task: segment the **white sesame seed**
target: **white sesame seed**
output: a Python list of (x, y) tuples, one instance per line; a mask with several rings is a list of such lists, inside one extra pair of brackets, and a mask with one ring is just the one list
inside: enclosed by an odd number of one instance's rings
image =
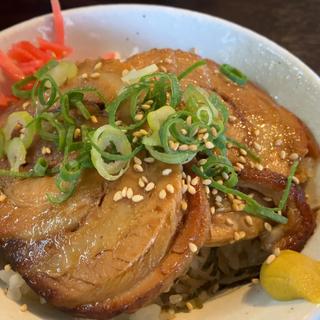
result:
[(198, 146), (194, 144), (189, 145), (189, 148), (187, 148), (191, 151), (197, 151), (198, 150)]
[(191, 180), (191, 185), (195, 186), (199, 184), (200, 180), (200, 177), (197, 176), (195, 177)]
[(244, 231), (240, 231), (239, 234), (240, 239), (244, 239), (246, 236), (246, 232)]
[(203, 134), (207, 132), (209, 130), (206, 128), (200, 128), (198, 131), (199, 134)]
[(102, 64), (101, 60), (100, 62), (96, 63), (95, 67), (94, 65), (94, 70), (98, 70), (101, 69), (102, 65)]
[(208, 196), (210, 193), (210, 188), (207, 186), (205, 186), (205, 191)]
[(116, 202), (122, 199), (122, 191), (118, 191), (114, 194), (113, 201), (115, 201)]
[(240, 155), (241, 153), (244, 157), (245, 156), (247, 155), (247, 151), (246, 150), (241, 148), (240, 151)]
[(95, 72), (91, 74), (90, 73), (90, 78), (95, 79), (99, 78), (101, 74), (99, 72)]
[(147, 110), (151, 108), (151, 105), (147, 104), (142, 104), (141, 107), (143, 110)]
[(49, 154), (51, 154), (51, 149), (45, 146), (44, 145), (41, 149), (41, 153), (44, 155)]
[(188, 116), (186, 120), (187, 125), (189, 125), (189, 127), (192, 123), (192, 117), (190, 116)]
[(217, 131), (215, 127), (212, 127), (210, 130), (211, 133), (213, 137), (216, 137), (217, 135)]
[(145, 183), (142, 178), (139, 178), (138, 183), (139, 187), (144, 188), (145, 187)]
[(299, 183), (300, 185), (300, 180), (295, 176), (293, 176), (292, 179), (293, 182), (298, 185)]
[(261, 151), (262, 149), (262, 147), (259, 143), (255, 142), (253, 144), (254, 148), (258, 151)]
[(207, 159), (200, 159), (198, 162), (199, 165), (203, 165), (207, 163)]
[(180, 146), (178, 142), (175, 142), (171, 140), (169, 140), (169, 145), (172, 150), (176, 151), (179, 147)]
[(182, 295), (178, 294), (174, 294), (176, 295), (170, 295), (169, 298), (169, 302), (172, 304), (176, 304), (181, 302), (183, 298)]
[(224, 180), (228, 180), (229, 178), (229, 176), (226, 172), (222, 172), (222, 176)]
[(258, 129), (257, 128), (254, 132), (255, 135), (258, 136), (260, 135), (260, 130)]
[(159, 198), (161, 199), (165, 199), (166, 197), (166, 192), (163, 188), (159, 193)]
[(271, 264), (276, 258), (277, 257), (273, 254), (272, 254), (270, 255), (269, 255), (265, 262), (267, 263), (265, 264)]
[(133, 190), (130, 186), (127, 190), (126, 196), (129, 200), (130, 199), (133, 197)]
[(212, 180), (210, 179), (206, 179), (202, 181), (202, 184), (207, 186), (211, 184), (212, 182)]
[(253, 224), (253, 220), (251, 216), (247, 215), (245, 217), (245, 222), (246, 222), (248, 226), (252, 226)]
[(135, 143), (139, 140), (138, 139), (137, 137), (133, 137), (132, 142)]
[(184, 183), (186, 182), (183, 181), (182, 189), (182, 193), (185, 194), (186, 193), (188, 189), (188, 185)]
[(145, 190), (146, 191), (148, 192), (154, 189), (155, 188), (155, 184), (152, 182), (150, 182), (146, 185)]
[(141, 113), (137, 113), (134, 118), (136, 121), (139, 121), (143, 119), (144, 115)]
[(240, 234), (238, 232), (234, 232), (234, 239), (235, 241), (239, 241), (240, 239)]
[(188, 189), (187, 189), (190, 194), (194, 195), (196, 193), (196, 189), (191, 185), (188, 185)]
[(26, 312), (28, 309), (28, 308), (27, 304), (22, 304), (20, 307), (20, 311), (22, 312)]
[(0, 202), (2, 202), (6, 200), (7, 198), (7, 196), (2, 192), (0, 192)]
[(218, 202), (222, 202), (223, 199), (222, 198), (220, 195), (218, 195), (215, 197), (215, 201)]
[(47, 303), (47, 301), (42, 297), (40, 297), (39, 301), (41, 305), (42, 303), (42, 305)]
[(136, 172), (143, 172), (144, 171), (143, 167), (139, 164), (135, 164), (134, 163), (133, 168)]
[(193, 304), (189, 301), (187, 303), (186, 301), (186, 306), (189, 311), (192, 311), (194, 308)]
[(296, 153), (291, 153), (289, 157), (290, 160), (297, 160), (299, 157), (300, 156)]
[(168, 184), (166, 185), (166, 189), (169, 193), (173, 194), (175, 191), (174, 186), (172, 184)]
[(155, 159), (152, 157), (146, 157), (145, 159), (144, 157), (144, 162), (145, 162), (150, 164), (155, 162)]
[(183, 144), (181, 145), (177, 148), (181, 151), (185, 151), (189, 150), (189, 146), (187, 144)]
[(80, 137), (81, 135), (81, 129), (80, 128), (76, 128), (74, 132), (74, 138), (76, 139)]
[(218, 184), (223, 185), (223, 180), (220, 179), (216, 181)]
[(214, 144), (210, 141), (208, 141), (205, 143), (205, 147), (208, 149), (213, 149), (214, 148)]
[(273, 231), (272, 230), (272, 226), (267, 222), (264, 223), (264, 228), (269, 232)]
[(122, 197), (126, 197), (127, 196), (127, 192), (128, 188), (126, 185), (122, 190), (121, 193)]
[(167, 176), (171, 174), (172, 173), (172, 169), (171, 168), (167, 168), (163, 170), (162, 173), (163, 176)]
[(273, 253), (274, 253), (275, 256), (279, 256), (281, 252), (280, 248), (278, 247), (276, 248), (275, 248)]
[(12, 269), (10, 264), (6, 264), (4, 267), (4, 271), (7, 272), (11, 271)]
[(141, 177), (143, 181), (147, 184), (149, 182), (146, 176), (142, 175), (142, 177)]
[(243, 156), (239, 156), (239, 159), (238, 157), (239, 162), (244, 163), (248, 162), (247, 161), (245, 157)]
[(286, 151), (282, 150), (280, 152), (280, 157), (283, 161), (285, 159), (287, 154), (286, 155)]
[(230, 123), (234, 123), (237, 119), (235, 116), (231, 115), (230, 115), (228, 120), (229, 120)]
[(258, 163), (255, 165), (256, 169), (259, 169), (257, 170), (262, 171), (264, 168), (262, 164)]
[(192, 253), (196, 253), (198, 250), (198, 249), (197, 245), (193, 244), (195, 243), (189, 242), (189, 248)]
[(80, 77), (83, 79), (87, 79), (88, 78), (88, 74), (87, 73), (83, 73)]
[(218, 191), (217, 189), (212, 189), (211, 193), (213, 194), (211, 195), (215, 195), (219, 192)]
[(215, 207), (213, 206), (211, 206), (210, 211), (212, 215), (214, 215), (216, 210), (215, 211)]
[(134, 162), (139, 165), (142, 165), (142, 162), (140, 158), (136, 157), (134, 157)]
[(209, 137), (209, 133), (205, 133), (203, 136), (203, 140), (207, 140)]
[(238, 162), (236, 163), (236, 167), (237, 167), (241, 170), (245, 169), (244, 168), (244, 165), (242, 163)]
[(22, 108), (25, 109), (31, 104), (29, 103), (31, 102), (27, 101), (22, 104)]
[(276, 146), (281, 146), (283, 144), (283, 140), (281, 139), (277, 139), (274, 144)]
[(132, 197), (132, 201), (136, 203), (140, 202), (145, 198), (141, 195), (135, 195), (133, 196)]
[(181, 207), (183, 211), (187, 210), (188, 206), (187, 202), (184, 200), (182, 200), (181, 203)]
[(227, 218), (226, 220), (226, 224), (230, 226), (233, 226), (234, 224), (235, 223), (231, 220), (233, 219)]
[(98, 123), (98, 120), (96, 116), (92, 115), (90, 118), (92, 123)]
[(188, 132), (184, 127), (183, 129), (182, 127), (181, 132), (183, 135), (187, 135), (188, 133)]
[(263, 197), (263, 200), (269, 202), (273, 201), (273, 199), (269, 197)]

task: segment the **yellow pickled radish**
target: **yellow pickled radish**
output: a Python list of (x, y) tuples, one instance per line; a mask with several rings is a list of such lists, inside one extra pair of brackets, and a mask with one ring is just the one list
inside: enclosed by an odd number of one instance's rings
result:
[(262, 266), (260, 273), (260, 281), (263, 288), (276, 300), (291, 300), (303, 298), (313, 303), (320, 303), (320, 262), (306, 256), (300, 253), (290, 250), (283, 250), (275, 260), (269, 264), (265, 262)]

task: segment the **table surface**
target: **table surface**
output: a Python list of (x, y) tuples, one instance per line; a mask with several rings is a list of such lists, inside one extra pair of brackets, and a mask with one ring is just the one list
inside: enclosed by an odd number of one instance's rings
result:
[[(133, 3), (158, 4), (180, 7), (200, 11), (232, 21), (249, 28), (271, 39), (287, 49), (302, 60), (320, 75), (320, 0), (206, 0), (177, 0), (149, 1), (138, 0)], [(13, 0), (0, 2), (0, 30), (32, 17), (50, 12), (50, 0)], [(70, 8), (80, 6), (111, 3), (129, 3), (133, 1), (118, 1), (78, 0), (60, 0), (63, 8)]]

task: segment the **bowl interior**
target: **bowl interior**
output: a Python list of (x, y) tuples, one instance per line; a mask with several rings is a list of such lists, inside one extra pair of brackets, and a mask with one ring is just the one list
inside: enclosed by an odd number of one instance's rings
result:
[[(134, 5), (111, 5), (90, 7), (70, 10), (64, 13), (67, 36), (67, 44), (75, 48), (73, 59), (88, 57), (94, 58), (110, 50), (119, 51), (122, 57), (152, 48), (176, 48), (187, 50), (194, 48), (204, 57), (213, 59), (221, 63), (226, 62), (238, 67), (254, 82), (263, 88), (279, 102), (293, 112), (306, 123), (313, 133), (316, 139), (320, 144), (320, 119), (319, 115), (320, 83), (318, 76), (300, 61), (288, 52), (265, 38), (253, 32), (221, 19), (189, 11), (156, 6)], [(239, 320), (259, 317), (260, 320), (269, 320), (273, 315), (278, 318), (292, 320), (317, 318), (317, 308), (305, 302), (280, 303), (271, 300), (260, 288), (248, 285), (220, 294), (205, 305), (203, 309), (178, 316), (177, 319), (210, 319)], [(51, 37), (52, 23), (52, 16), (43, 16), (12, 27), (0, 33), (0, 49), (7, 49), (13, 41), (25, 39), (34, 39), (40, 34), (45, 37)], [(0, 319), (69, 319), (71, 318), (45, 306), (29, 303), (33, 313), (19, 313), (17, 304), (7, 300), (1, 292), (0, 301)], [(319, 259), (320, 253), (316, 246), (320, 241), (320, 232), (316, 232), (304, 251)], [(316, 194), (320, 194), (320, 184), (316, 183), (312, 186)]]

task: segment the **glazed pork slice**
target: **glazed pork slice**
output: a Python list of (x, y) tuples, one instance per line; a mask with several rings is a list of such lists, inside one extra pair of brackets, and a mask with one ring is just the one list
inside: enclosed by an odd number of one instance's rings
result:
[[(53, 177), (15, 181), (2, 191), (7, 195), (7, 200), (1, 203), (0, 212), (1, 227), (0, 234), (2, 251), (12, 265), (24, 278), (31, 287), (53, 305), (80, 315), (104, 319), (125, 311), (130, 312), (153, 300), (164, 290), (170, 286), (176, 277), (187, 269), (194, 253), (189, 248), (190, 241), (200, 248), (207, 237), (209, 209), (203, 189), (199, 188), (197, 194), (189, 199), (189, 211), (181, 211), (182, 191), (182, 167), (157, 163), (144, 165), (144, 176), (148, 183), (155, 183), (154, 189), (146, 191), (138, 185), (142, 175), (130, 167), (126, 174), (114, 182), (106, 182), (93, 171), (89, 170), (85, 172), (75, 195), (59, 207), (50, 204), (46, 198), (46, 194), (55, 192)], [(168, 193), (165, 200), (159, 199), (159, 191), (166, 188), (169, 183), (174, 187), (174, 194)], [(118, 201), (114, 201), (114, 194), (120, 190), (124, 193), (124, 198)], [(164, 169), (173, 170), (168, 176), (162, 175)], [(132, 192), (129, 200), (126, 196), (130, 187)]]

